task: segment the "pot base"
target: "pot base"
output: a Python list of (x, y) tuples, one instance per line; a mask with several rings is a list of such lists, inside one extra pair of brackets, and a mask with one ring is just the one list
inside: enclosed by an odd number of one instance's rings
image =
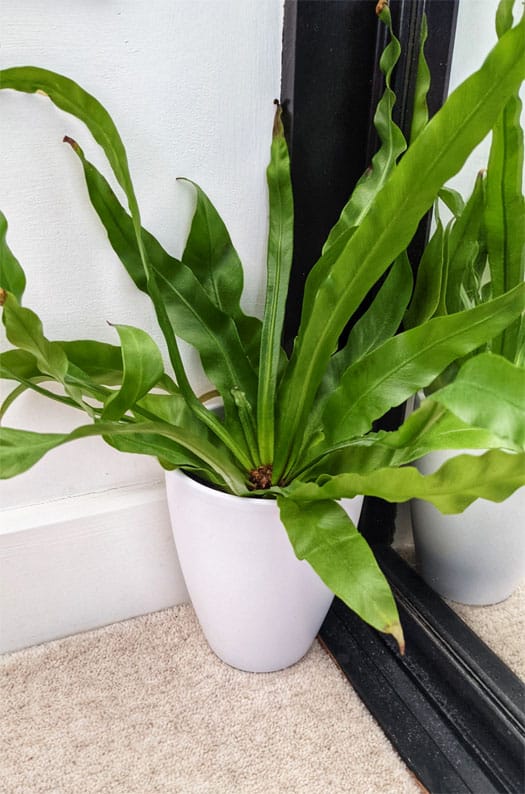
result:
[[(249, 672), (270, 672), (286, 668), (298, 662), (309, 650), (329, 609), (334, 596), (306, 561), (297, 560), (281, 521), (275, 500), (236, 497), (204, 486), (179, 471), (166, 472), (167, 493), (174, 537), (181, 566), (191, 600), (208, 643), (217, 656), (232, 667)], [(362, 499), (349, 500), (354, 520), (358, 520)]]

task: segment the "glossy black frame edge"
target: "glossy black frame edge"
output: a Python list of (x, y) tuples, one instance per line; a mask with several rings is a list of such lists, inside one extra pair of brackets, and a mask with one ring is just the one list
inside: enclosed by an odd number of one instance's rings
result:
[(525, 739), (524, 685), (457, 615), (423, 581), (411, 567), (388, 546), (375, 548), (376, 555), (394, 591), (407, 641), (407, 652), (402, 658), (389, 637), (378, 633), (365, 624), (341, 602), (336, 599), (321, 629), (320, 638), (407, 765), (428, 790), (437, 794), (491, 794), (498, 791), (519, 794), (523, 791)]
[[(321, 639), (403, 758), (423, 785), (436, 794), (523, 792), (525, 746), (524, 685), (389, 546), (394, 535), (395, 509), (379, 500), (367, 500), (359, 528), (372, 544), (396, 595), (407, 642), (407, 655), (401, 658), (388, 638), (372, 630), (336, 599), (321, 630)], [(384, 44), (384, 32), (379, 29), (373, 12), (374, 0), (287, 0), (285, 4), (282, 95), (286, 131), (291, 153), (296, 212), (296, 245), (285, 334), (289, 346), (297, 329), (304, 281), (343, 203), (368, 162), (376, 144), (369, 132), (371, 115), (381, 91), (381, 76), (373, 65)], [(391, 0), (391, 10), (406, 53), (397, 68), (394, 86), (398, 97), (397, 120), (405, 131), (409, 123), (407, 112), (413, 88), (415, 53), (423, 10), (427, 13), (431, 35), (427, 58), (434, 78), (429, 104), (434, 113), (446, 95), (459, 0)], [(410, 254), (415, 266), (429, 227), (425, 220)], [(393, 426), (400, 418), (399, 411), (386, 419)]]

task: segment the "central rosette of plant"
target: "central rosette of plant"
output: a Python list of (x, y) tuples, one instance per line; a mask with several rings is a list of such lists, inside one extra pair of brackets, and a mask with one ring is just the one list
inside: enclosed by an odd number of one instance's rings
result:
[(272, 484), (272, 480), (273, 468), (271, 464), (263, 464), (249, 471), (249, 478), (250, 488), (253, 490), (265, 490), (270, 488)]

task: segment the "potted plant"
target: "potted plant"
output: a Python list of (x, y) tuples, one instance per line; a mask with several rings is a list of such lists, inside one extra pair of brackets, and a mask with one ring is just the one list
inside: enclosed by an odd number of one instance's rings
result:
[[(431, 382), (453, 362), (503, 331), (521, 315), (525, 288), (522, 284), (477, 307), (429, 320), (395, 336), (412, 290), (412, 275), (403, 252), (442, 187), (492, 127), (524, 76), (523, 21), (502, 36), (479, 71), (454, 92), (429, 124), (423, 123), (408, 147), (392, 120), (391, 73), (400, 51), (393, 36), (380, 61), (387, 83), (375, 117), (382, 143), (370, 170), (355, 188), (306, 283), (300, 327), (290, 359), (281, 348), (281, 333), (293, 244), (293, 207), (288, 155), (279, 106), (276, 111), (268, 172), (269, 226), (266, 302), (262, 321), (245, 315), (240, 308), (242, 269), (228, 233), (206, 194), (196, 185), (196, 209), (181, 261), (169, 255), (142, 225), (122, 141), (110, 117), (98, 101), (70, 79), (37, 67), (16, 67), (0, 72), (1, 88), (46, 94), (58, 107), (82, 120), (102, 147), (129, 206), (124, 209), (104, 176), (86, 159), (78, 143), (66, 137), (82, 167), (91, 201), (112, 245), (135, 284), (150, 296), (169, 351), (172, 379), (153, 340), (140, 329), (116, 325), (120, 347), (90, 341), (49, 342), (35, 313), (21, 305), (25, 282), (23, 271), (5, 242), (5, 222), (1, 245), (3, 322), (13, 349), (1, 354), (1, 375), (18, 383), (5, 408), (26, 388), (86, 412), (92, 420), (68, 434), (39, 434), (11, 428), (1, 429), (2, 476), (13, 476), (35, 464), (50, 449), (80, 437), (98, 434), (117, 449), (156, 456), (164, 468), (174, 524), (185, 509), (184, 523), (208, 501), (214, 505), (192, 532), (201, 558), (192, 566), (197, 580), (188, 588), (212, 647), (230, 663), (249, 669), (269, 670), (292, 663), (308, 649), (334, 592), (370, 625), (393, 636), (403, 649), (403, 636), (394, 599), (368, 545), (356, 528), (358, 507), (339, 504), (371, 493), (396, 502), (420, 496), (448, 512), (459, 512), (480, 495), (500, 502), (523, 483), (525, 453), (491, 449), (480, 457), (457, 457), (426, 478), (409, 464), (431, 449), (447, 448), (449, 437), (458, 431), (477, 439), (489, 431), (467, 426), (446, 409), (437, 432), (424, 405), (395, 432), (374, 431), (374, 421)], [(197, 397), (182, 365), (177, 336), (194, 345), (221, 401), (219, 413)], [(388, 271), (381, 288), (339, 352), (335, 352), (341, 332), (374, 285)], [(309, 625), (285, 659), (280, 653), (281, 627), (303, 622)], [(239, 525), (241, 544), (213, 524), (225, 508), (228, 525)], [(273, 543), (255, 524), (280, 511)], [(250, 621), (261, 639), (250, 659), (238, 650), (251, 642)], [(274, 616), (262, 607), (274, 592), (281, 594)], [(248, 572), (238, 589), (233, 556), (244, 554), (237, 564)], [(209, 584), (225, 572), (230, 596)], [(228, 551), (229, 560), (203, 557), (210, 548)], [(197, 491), (195, 507), (188, 508), (180, 490)], [(274, 564), (287, 554), (296, 573)], [(379, 16), (390, 27), (389, 8), (380, 3)], [(46, 388), (49, 379), (60, 385), (60, 395)], [(210, 598), (196, 592), (203, 579)], [(252, 601), (252, 591), (261, 584), (264, 591)], [(174, 527), (182, 558), (188, 556)], [(261, 645), (274, 649), (260, 660)], [(312, 609), (313, 617), (304, 616), (303, 601)], [(225, 618), (224, 624), (210, 628), (209, 621)], [(290, 595), (291, 581), (297, 584), (299, 596)]]
[[(448, 189), (442, 192), (440, 199), (452, 213), (452, 219), (444, 226), (436, 204), (436, 228), (422, 258), (411, 304), (404, 319), (406, 327), (482, 304), (523, 282), (525, 277), (525, 202), (523, 194), (523, 132), (520, 121), (522, 107), (518, 90), (509, 99), (493, 129), (487, 170), (478, 174), (472, 193), (466, 204), (460, 195)], [(500, 505), (479, 499), (460, 516), (443, 515), (428, 503), (415, 499), (410, 506), (418, 566), (424, 579), (443, 596), (468, 604), (490, 604), (508, 598), (525, 574), (525, 538), (522, 527), (525, 510), (525, 492), (521, 489)], [(434, 417), (438, 422), (440, 413), (448, 409), (467, 424), (485, 428), (493, 434), (487, 442), (508, 449), (523, 448), (525, 436), (525, 321), (523, 315), (501, 333), (450, 365), (423, 392), (434, 401)], [(454, 453), (442, 450), (429, 453), (415, 464), (424, 475), (437, 468)], [(500, 38), (512, 25), (512, 2), (500, 3), (495, 30)], [(459, 437), (449, 445), (457, 452), (464, 444)], [(503, 393), (497, 386), (504, 383)]]

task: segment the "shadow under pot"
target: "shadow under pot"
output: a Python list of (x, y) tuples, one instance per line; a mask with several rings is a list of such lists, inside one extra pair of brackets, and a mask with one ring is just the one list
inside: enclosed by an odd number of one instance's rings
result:
[[(525, 488), (521, 488), (503, 502), (497, 503), (482, 499), (476, 500), (460, 514), (444, 515), (431, 504), (421, 500), (411, 500), (411, 512), (415, 551), (418, 569), (424, 580), (440, 595), (451, 600), (468, 605), (490, 605), (504, 600), (512, 594), (525, 576)], [(432, 473), (451, 457), (463, 452), (473, 455), (480, 455), (484, 450), (455, 450), (430, 452), (414, 464), (423, 475)]]
[[(276, 500), (239, 497), (221, 492), (194, 480), (179, 470), (166, 472), (167, 497), (175, 543), (186, 585), (196, 614), (209, 645), (219, 658), (233, 667), (250, 672), (270, 672), (290, 666), (300, 660), (311, 647), (332, 602), (333, 595), (307, 562), (297, 559), (281, 522)], [(353, 521), (357, 524), (363, 497), (341, 501)]]

